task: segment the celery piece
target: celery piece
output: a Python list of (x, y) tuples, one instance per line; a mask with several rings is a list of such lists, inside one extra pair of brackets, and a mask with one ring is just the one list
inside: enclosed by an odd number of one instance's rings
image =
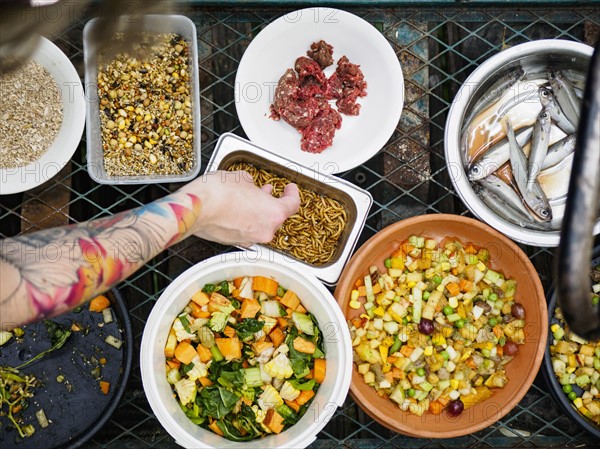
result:
[(582, 388), (590, 383), (590, 378), (586, 373), (575, 378), (575, 382), (578, 386)]
[(433, 385), (427, 381), (426, 380), (419, 384), (419, 388), (420, 388), (424, 391), (428, 392), (432, 390), (433, 389)]
[(494, 284), (500, 279), (501, 279), (501, 274), (493, 270), (489, 269), (488, 269), (485, 274), (483, 279), (489, 281), (489, 283)]
[(421, 319), (423, 303), (422, 296), (422, 291), (415, 287), (412, 289), (413, 303), (413, 322), (420, 323)]
[(263, 381), (261, 376), (261, 372), (259, 367), (252, 367), (248, 368), (242, 370), (244, 375), (244, 381), (246, 386), (250, 388), (263, 386)]
[(213, 357), (214, 362), (218, 362), (224, 359), (224, 357), (216, 345), (210, 348), (210, 351)]
[(364, 281), (366, 293), (366, 297), (368, 302), (374, 302), (375, 298), (373, 290), (372, 281), (370, 275), (367, 275), (364, 277)]

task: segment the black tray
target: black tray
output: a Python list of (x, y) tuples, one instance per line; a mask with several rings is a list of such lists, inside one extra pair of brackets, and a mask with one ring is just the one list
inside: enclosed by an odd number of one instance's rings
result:
[[(73, 332), (64, 346), (23, 369), (24, 374), (34, 374), (43, 384), (36, 388), (23, 417), (26, 424), (33, 424), (36, 430), (32, 436), (21, 441), (15, 428), (8, 428), (9, 420), (5, 417), (0, 417), (0, 446), (4, 449), (72, 449), (79, 448), (101, 428), (111, 416), (124, 392), (131, 367), (133, 341), (130, 321), (123, 299), (117, 290), (113, 289), (105, 294), (112, 301), (113, 322), (99, 327), (103, 322), (102, 313), (90, 312), (87, 304), (82, 305), (80, 312), (70, 312), (52, 319), (69, 328), (74, 321), (81, 324), (84, 329), (89, 327), (89, 333)], [(0, 348), (0, 364), (15, 366), (50, 347), (50, 341), (44, 322), (38, 322), (23, 327), (25, 334), (20, 340), (14, 338)], [(91, 372), (101, 357), (107, 358), (107, 363), (101, 367), (102, 380), (110, 382), (110, 389), (106, 395), (101, 392), (98, 381)], [(34, 414), (41, 408), (51, 423), (47, 428), (41, 428)], [(124, 342), (119, 350), (107, 344), (104, 340), (110, 334)], [(61, 373), (65, 379), (62, 383), (56, 380)]]
[[(566, 415), (581, 427), (594, 436), (600, 441), (600, 427), (596, 426), (593, 422), (581, 415), (572, 404), (565, 393), (562, 391), (562, 387), (555, 375), (553, 370), (550, 350), (550, 346), (553, 339), (551, 330), (549, 330), (548, 342), (543, 362), (542, 369), (545, 380), (549, 387), (550, 392), (554, 399), (559, 405)], [(554, 316), (554, 312), (557, 300), (556, 293), (554, 286), (548, 293), (548, 307), (549, 329), (554, 324), (560, 322)], [(592, 267), (600, 264), (600, 245), (594, 249), (592, 257)], [(582, 391), (576, 385), (572, 388), (579, 393)]]

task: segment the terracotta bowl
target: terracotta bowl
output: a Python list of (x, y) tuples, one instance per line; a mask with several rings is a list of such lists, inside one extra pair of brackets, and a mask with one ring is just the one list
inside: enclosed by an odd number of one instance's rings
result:
[(492, 397), (463, 411), (459, 417), (451, 417), (444, 412), (438, 415), (427, 412), (420, 417), (403, 411), (393, 401), (377, 396), (375, 389), (366, 384), (354, 365), (350, 392), (355, 401), (376, 421), (388, 428), (408, 436), (428, 438), (448, 438), (466, 435), (488, 427), (511, 411), (525, 395), (535, 378), (543, 359), (548, 330), (547, 309), (544, 291), (536, 270), (528, 258), (516, 244), (484, 223), (462, 216), (438, 214), (414, 217), (392, 224), (379, 232), (365, 243), (354, 255), (345, 268), (337, 285), (334, 295), (347, 319), (353, 318), (364, 312), (362, 308), (358, 310), (351, 309), (348, 304), (352, 288), (356, 279), (367, 274), (370, 266), (377, 265), (380, 271), (384, 271), (384, 260), (410, 235), (421, 235), (439, 240), (450, 237), (487, 248), (491, 256), (491, 268), (503, 272), (506, 277), (517, 280), (517, 300), (522, 303), (526, 311), (525, 343), (519, 347), (519, 352), (505, 368), (509, 382), (504, 389), (495, 389)]

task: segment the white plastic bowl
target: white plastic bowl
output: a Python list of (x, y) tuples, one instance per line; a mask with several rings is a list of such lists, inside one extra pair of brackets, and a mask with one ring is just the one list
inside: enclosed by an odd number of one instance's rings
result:
[[(141, 347), (141, 370), (144, 389), (149, 402), (158, 420), (179, 445), (188, 448), (219, 448), (226, 449), (235, 447), (254, 448), (304, 448), (313, 442), (316, 436), (332, 417), (337, 407), (343, 404), (349, 388), (352, 372), (352, 352), (350, 336), (344, 316), (332, 295), (314, 276), (304, 274), (282, 264), (277, 254), (256, 252), (235, 252), (213, 257), (197, 264), (180, 275), (163, 293), (153, 308), (144, 330)], [(192, 423), (185, 415), (179, 406), (166, 379), (164, 348), (170, 328), (175, 318), (188, 303), (192, 295), (207, 283), (238, 277), (243, 275), (253, 276), (260, 275), (272, 277), (285, 287), (294, 291), (302, 301), (305, 308), (315, 316), (323, 333), (327, 364), (326, 376), (307, 412), (298, 423), (282, 433), (242, 443), (230, 441)]]

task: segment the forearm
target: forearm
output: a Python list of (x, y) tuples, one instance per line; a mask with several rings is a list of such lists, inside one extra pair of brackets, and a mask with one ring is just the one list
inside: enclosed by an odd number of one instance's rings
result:
[(200, 201), (197, 195), (180, 191), (144, 206), (112, 216), (71, 226), (47, 230), (15, 237), (0, 242), (0, 325), (3, 330), (23, 323), (59, 314), (105, 291), (130, 275), (164, 249), (189, 235), (196, 223), (200, 212)]

